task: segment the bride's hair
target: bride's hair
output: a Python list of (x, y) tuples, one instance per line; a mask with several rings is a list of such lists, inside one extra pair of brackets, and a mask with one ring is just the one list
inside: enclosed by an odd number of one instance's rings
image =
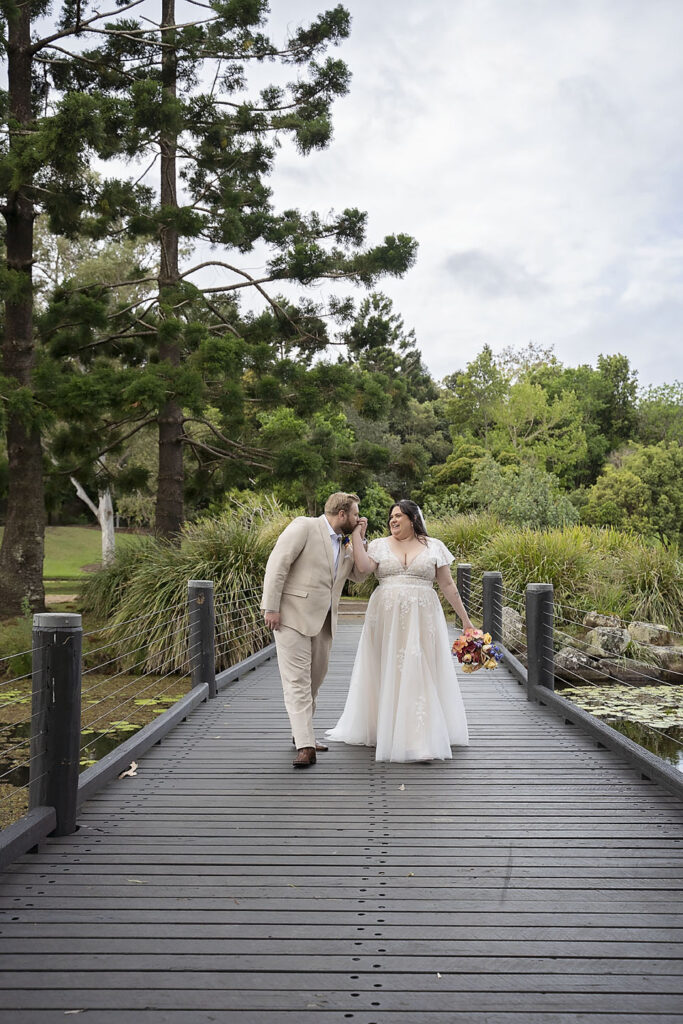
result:
[(421, 543), (426, 544), (428, 535), (422, 514), (418, 505), (410, 499), (403, 499), (393, 503), (389, 512), (388, 529), (393, 509), (398, 506), (402, 512), (409, 518), (413, 527), (416, 537)]

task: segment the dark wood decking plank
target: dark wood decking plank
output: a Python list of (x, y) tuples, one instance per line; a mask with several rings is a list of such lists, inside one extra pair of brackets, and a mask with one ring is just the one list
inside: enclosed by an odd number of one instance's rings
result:
[[(132, 1015), (145, 1024), (263, 1023), (438, 1024), (643, 1024), (681, 1022), (683, 943), (683, 816), (679, 803), (616, 756), (527, 699), (504, 670), (463, 679), (473, 745), (454, 749), (453, 761), (428, 765), (376, 765), (368, 749), (334, 745), (311, 772), (292, 772), (292, 752), (274, 663), (269, 662), (222, 693), (141, 759), (138, 777), (113, 783), (84, 806), (77, 835), (52, 840), (9, 870), (0, 889), (0, 1002), (15, 1024), (49, 1024), (77, 1008), (91, 1024), (126, 1024)], [(320, 731), (333, 723), (342, 705), (358, 628), (342, 630), (319, 705)]]

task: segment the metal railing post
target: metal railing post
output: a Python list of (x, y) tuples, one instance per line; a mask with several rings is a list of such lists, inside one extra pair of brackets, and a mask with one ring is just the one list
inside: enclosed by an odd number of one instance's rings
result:
[(466, 611), (469, 615), (470, 610), (471, 590), (471, 570), (472, 568), (470, 563), (458, 563), (456, 575), (456, 585)]
[(545, 583), (527, 584), (526, 593), (526, 620), (528, 656), (528, 698), (538, 696), (537, 691), (539, 687), (554, 690), (553, 595), (553, 585)]
[(188, 585), (189, 629), (189, 644), (192, 687), (208, 682), (210, 700), (217, 696), (215, 665), (215, 622), (213, 581), (203, 580), (189, 580)]
[(490, 633), (493, 640), (501, 643), (503, 638), (502, 629), (503, 587), (502, 580), (502, 573), (498, 571), (483, 572), (483, 625), (484, 631)]
[(82, 635), (81, 615), (77, 614), (39, 613), (33, 619), (32, 723), (30, 744), (31, 760), (29, 787), (29, 809), (44, 806), (55, 807), (57, 825), (54, 834), (58, 836), (69, 835), (77, 829), (76, 821), (80, 752), (81, 716), (81, 669)]

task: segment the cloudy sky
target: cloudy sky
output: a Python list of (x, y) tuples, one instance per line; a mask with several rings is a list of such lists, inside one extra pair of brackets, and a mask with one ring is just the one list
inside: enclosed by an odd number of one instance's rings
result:
[[(494, 350), (533, 342), (554, 347), (562, 362), (595, 362), (599, 353), (626, 353), (644, 385), (683, 377), (683, 131), (683, 0), (344, 0), (353, 18), (351, 38), (337, 50), (354, 73), (350, 94), (335, 105), (335, 138), (329, 149), (304, 159), (285, 147), (273, 182), (276, 204), (325, 211), (353, 205), (368, 211), (371, 242), (398, 230), (412, 234), (421, 243), (417, 266), (403, 279), (381, 283), (416, 334), (427, 365), (437, 378), (465, 365), (488, 342)], [(311, 18), (330, 4), (301, 0), (271, 0), (274, 35)]]

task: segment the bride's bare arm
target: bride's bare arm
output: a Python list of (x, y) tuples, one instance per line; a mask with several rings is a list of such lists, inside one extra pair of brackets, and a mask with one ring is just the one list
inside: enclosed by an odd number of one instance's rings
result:
[(444, 596), (461, 620), (464, 629), (470, 629), (474, 628), (472, 623), (464, 607), (461, 597), (451, 574), (450, 568), (447, 564), (436, 569), (436, 578), (439, 586)]

